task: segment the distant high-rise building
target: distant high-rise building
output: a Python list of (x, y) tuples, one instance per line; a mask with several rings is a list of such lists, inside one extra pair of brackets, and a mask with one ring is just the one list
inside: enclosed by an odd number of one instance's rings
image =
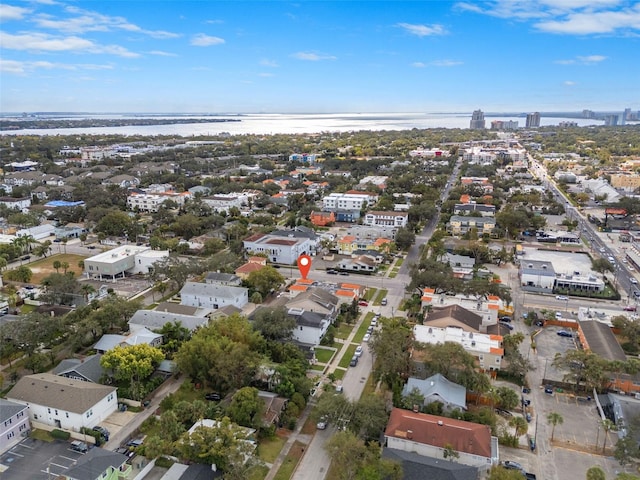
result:
[(472, 118), (470, 122), (470, 129), (484, 129), (486, 128), (485, 123), (484, 112), (483, 114), (482, 110), (477, 110), (472, 113)]
[(595, 114), (593, 111), (586, 109), (585, 108), (582, 113), (583, 118), (590, 119), (591, 119), (595, 118)]
[(529, 128), (535, 128), (540, 126), (540, 113), (538, 112), (533, 112), (535, 113), (531, 113), (527, 114), (526, 119), (526, 127)]
[(623, 117), (625, 121), (626, 120), (632, 120), (632, 115), (631, 108), (625, 108)]
[(517, 130), (518, 128), (518, 121), (511, 121), (495, 120), (491, 122), (491, 130), (504, 130), (502, 131)]
[(614, 114), (610, 114), (612, 115), (605, 115), (604, 118), (605, 126), (617, 126), (618, 124), (619, 116)]

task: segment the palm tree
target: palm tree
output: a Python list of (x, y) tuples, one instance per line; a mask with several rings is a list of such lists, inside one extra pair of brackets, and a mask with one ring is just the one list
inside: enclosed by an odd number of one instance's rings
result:
[(615, 423), (608, 419), (603, 419), (600, 423), (604, 431), (604, 436), (603, 447), (602, 451), (604, 454), (605, 450), (608, 436), (608, 432), (615, 429)]
[(62, 264), (61, 263), (59, 260), (55, 260), (52, 265), (53, 267), (56, 271), (56, 273), (59, 273), (59, 269), (60, 269)]
[(509, 421), (509, 425), (515, 429), (515, 437), (519, 437), (525, 434), (528, 430), (528, 425), (526, 421), (523, 417), (517, 416), (513, 416)]
[(547, 420), (552, 426), (552, 431), (551, 440), (552, 442), (554, 438), (555, 428), (557, 424), (562, 424), (564, 420), (564, 419), (561, 414), (560, 414), (556, 412), (550, 412), (547, 416)]
[(95, 288), (91, 285), (86, 283), (84, 283), (81, 287), (85, 300), (88, 304), (88, 299), (90, 294), (96, 292)]
[(69, 267), (70, 266), (69, 263), (65, 261), (61, 263), (61, 269), (62, 267), (65, 274), (66, 274)]

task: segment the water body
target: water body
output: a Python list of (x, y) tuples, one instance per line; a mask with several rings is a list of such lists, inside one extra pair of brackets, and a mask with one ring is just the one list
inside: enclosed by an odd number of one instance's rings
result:
[[(469, 128), (470, 114), (381, 113), (383, 114), (249, 114), (236, 117), (240, 122), (183, 123), (179, 124), (130, 126), (8, 130), (0, 131), (0, 135), (72, 135), (77, 134), (100, 135), (119, 135), (128, 136), (132, 135), (153, 136), (161, 135), (189, 137), (196, 136), (209, 136), (227, 133), (234, 135), (251, 134), (296, 134), (330, 132), (398, 130), (441, 128), (456, 128), (465, 129)], [(602, 121), (586, 119), (578, 119), (551, 117), (541, 117), (541, 126), (554, 126), (563, 121), (576, 122), (579, 126), (602, 125)], [(522, 128), (525, 124), (525, 117), (487, 117), (487, 127), (492, 120), (517, 121)], [(185, 115), (177, 116), (166, 115), (154, 117), (184, 119)], [(106, 115), (102, 118), (136, 118), (124, 115), (116, 116)], [(207, 118), (194, 115), (192, 118)]]

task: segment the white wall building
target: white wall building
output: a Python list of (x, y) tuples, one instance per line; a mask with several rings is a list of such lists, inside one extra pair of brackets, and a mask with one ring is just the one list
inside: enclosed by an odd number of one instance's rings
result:
[(296, 263), (299, 256), (305, 254), (311, 255), (315, 253), (314, 243), (311, 239), (302, 237), (288, 237), (276, 236), (268, 234), (255, 234), (244, 240), (243, 243), (245, 250), (251, 254), (266, 254), (269, 261), (282, 264), (291, 265)]
[(230, 209), (234, 207), (240, 209), (248, 205), (248, 195), (241, 193), (232, 193), (230, 194), (219, 194), (202, 198), (202, 202), (210, 207), (217, 212), (229, 212)]
[(13, 402), (4, 399), (0, 399), (0, 454), (8, 450), (13, 446), (21, 441), (30, 431), (30, 427), (28, 406), (21, 403)]
[(115, 387), (107, 386), (68, 378), (47, 373), (23, 376), (8, 394), (8, 400), (29, 406), (29, 416), (32, 422), (38, 422), (61, 429), (78, 432), (82, 427), (91, 428), (99, 424), (116, 411), (118, 402)]
[(479, 367), (484, 370), (500, 370), (502, 358), (504, 355), (504, 349), (502, 345), (502, 337), (498, 335), (490, 335), (478, 333), (467, 332), (459, 328), (446, 327), (448, 328), (431, 327), (424, 325), (416, 325), (413, 330), (415, 341), (427, 344), (443, 344), (446, 342), (451, 342), (459, 344), (469, 353), (478, 359)]
[(166, 201), (171, 200), (180, 206), (184, 205), (187, 200), (191, 198), (191, 193), (187, 191), (178, 193), (174, 191), (166, 191), (168, 192), (154, 193), (144, 193), (144, 194), (133, 192), (127, 197), (127, 205), (129, 209), (134, 210), (136, 209), (143, 212), (157, 212), (160, 206)]
[(215, 284), (192, 282), (187, 282), (180, 292), (181, 300), (181, 304), (194, 307), (202, 307), (214, 309), (219, 309), (229, 305), (241, 308), (248, 303), (248, 289), (243, 287), (239, 287)]
[(153, 251), (150, 247), (133, 245), (124, 245), (99, 254), (84, 260), (85, 272), (86, 276), (101, 278), (106, 277), (114, 280), (118, 276), (124, 277), (126, 273), (130, 274), (139, 273), (148, 273), (153, 264), (169, 256), (169, 251)]
[(405, 228), (408, 222), (408, 213), (404, 212), (378, 211), (370, 211), (364, 215), (363, 224), (371, 226), (389, 226), (397, 228)]

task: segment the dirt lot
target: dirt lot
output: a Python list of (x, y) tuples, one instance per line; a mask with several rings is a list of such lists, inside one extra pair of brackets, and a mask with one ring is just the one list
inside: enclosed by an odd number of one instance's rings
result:
[[(69, 266), (67, 270), (69, 272), (74, 272), (76, 278), (80, 278), (84, 270), (78, 266), (79, 261), (83, 260), (88, 257), (74, 254), (56, 254), (45, 258), (26, 264), (34, 273), (30, 283), (40, 284), (43, 279), (52, 273), (57, 272), (53, 266), (54, 261), (59, 261), (62, 263), (67, 262)], [(63, 273), (64, 271), (61, 267), (58, 272)]]

